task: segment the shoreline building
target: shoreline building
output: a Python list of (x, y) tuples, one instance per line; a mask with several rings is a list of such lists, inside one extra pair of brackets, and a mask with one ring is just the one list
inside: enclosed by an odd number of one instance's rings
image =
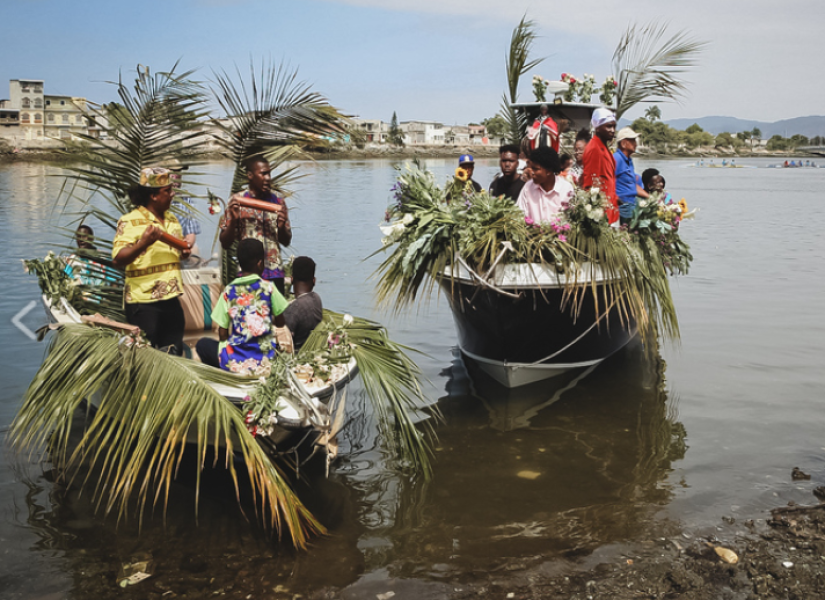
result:
[(59, 140), (72, 139), (77, 133), (94, 137), (99, 137), (99, 128), (91, 124), (86, 114), (87, 102), (85, 98), (70, 96), (44, 94), (44, 80), (28, 79), (12, 79), (9, 83), (9, 99), (0, 101), (0, 135), (14, 145), (21, 147), (60, 147)]

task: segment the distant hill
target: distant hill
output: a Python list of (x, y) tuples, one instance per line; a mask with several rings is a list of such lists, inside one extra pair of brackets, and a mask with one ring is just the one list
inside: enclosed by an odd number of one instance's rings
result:
[(736, 133), (743, 131), (749, 131), (756, 127), (761, 130), (763, 139), (768, 139), (774, 135), (780, 135), (784, 137), (789, 137), (795, 134), (801, 134), (807, 137), (825, 136), (825, 116), (812, 116), (800, 117), (772, 122), (765, 122), (722, 116), (709, 116), (695, 119), (680, 119), (666, 120), (665, 123), (676, 129), (683, 130), (695, 123), (707, 131), (715, 135), (723, 132)]

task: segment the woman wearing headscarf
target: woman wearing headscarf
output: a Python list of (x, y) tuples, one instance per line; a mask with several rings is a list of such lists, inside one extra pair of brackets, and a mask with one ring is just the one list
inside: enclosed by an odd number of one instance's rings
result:
[(130, 198), (136, 208), (119, 219), (113, 246), (112, 255), (115, 265), (125, 270), (124, 298), (127, 321), (141, 328), (152, 346), (182, 355), (185, 320), (179, 297), (183, 293), (180, 260), (189, 256), (192, 251), (187, 248), (180, 250), (161, 238), (167, 233), (182, 242), (182, 229), (177, 219), (169, 210), (174, 194), (170, 170), (161, 168), (146, 168), (141, 171), (139, 184), (130, 190)]

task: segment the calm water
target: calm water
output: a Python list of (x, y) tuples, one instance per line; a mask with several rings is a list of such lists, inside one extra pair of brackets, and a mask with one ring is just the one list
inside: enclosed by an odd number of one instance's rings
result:
[[(389, 326), (392, 337), (427, 354), (418, 361), (431, 383), (426, 393), (442, 407), (433, 481), (424, 484), (394, 469), (374, 431), (366, 402), (355, 384), (351, 398), (352, 423), (344, 441), (346, 451), (328, 480), (311, 475), (296, 485), (310, 507), (330, 529), (330, 537), (315, 540), (307, 553), (297, 553), (271, 540), (243, 518), (219, 473), (207, 481), (196, 523), (191, 482), (185, 479), (175, 487), (165, 526), (159, 512), (142, 527), (94, 514), (89, 495), (55, 478), (50, 468), (4, 452), (0, 461), (0, 589), (4, 598), (143, 597), (167, 592), (199, 598), (219, 591), (238, 598), (274, 592), (308, 593), (326, 586), (347, 587), (356, 597), (396, 589), (405, 598), (397, 578), (412, 580), (418, 595), (438, 582), (460, 582), (512, 559), (535, 556), (577, 560), (604, 546), (691, 531), (713, 531), (723, 517), (761, 518), (767, 509), (790, 501), (812, 502), (811, 488), (825, 483), (823, 408), (825, 337), (821, 303), (825, 296), (825, 242), (818, 226), (825, 169), (698, 169), (684, 161), (641, 163), (637, 167), (657, 166), (666, 176), (670, 192), (702, 210), (682, 231), (696, 256), (692, 273), (672, 283), (682, 330), (682, 344), (662, 347), (659, 364), (647, 365), (633, 347), (579, 377), (508, 392), (462, 367), (455, 350), (455, 336), (446, 299), (435, 297), (408, 315), (395, 319), (375, 311), (370, 275), (380, 261), (365, 258), (381, 244), (378, 229), (394, 178), (393, 163), (375, 160), (308, 164), (293, 205), (294, 252), (312, 256), (319, 265), (318, 290), (329, 308), (378, 319)], [(50, 210), (62, 183), (59, 168), (26, 164), (0, 167), (0, 253), (4, 293), (0, 294), (0, 363), (6, 366), (0, 398), (0, 432), (4, 435), (43, 356), (44, 344), (30, 341), (10, 321), (37, 293), (36, 280), (22, 272), (19, 259), (43, 255), (57, 239)], [(120, 564), (148, 553), (155, 563), (155, 576), (124, 592), (115, 584)], [(215, 164), (208, 167), (208, 185), (219, 194), (230, 185), (229, 165)], [(486, 185), (495, 171), (494, 161), (481, 161), (475, 179)], [(45, 321), (39, 306), (21, 318), (32, 330)], [(426, 164), (443, 179), (453, 163), (434, 159)], [(790, 482), (794, 465), (813, 475), (811, 482)], [(774, 161), (741, 160), (761, 168)], [(200, 237), (200, 247), (208, 247), (212, 233)]]

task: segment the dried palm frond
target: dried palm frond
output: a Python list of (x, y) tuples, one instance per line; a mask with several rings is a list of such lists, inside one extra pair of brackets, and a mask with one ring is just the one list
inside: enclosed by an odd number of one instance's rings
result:
[[(97, 507), (117, 514), (119, 520), (128, 516), (130, 500), (136, 500), (141, 520), (147, 505), (166, 504), (171, 484), (175, 478), (188, 440), (194, 444), (198, 458), (197, 486), (206, 461), (208, 446), (215, 450), (214, 464), (222, 457), (240, 495), (233, 454), (241, 456), (252, 486), (255, 509), (260, 521), (280, 534), (285, 526), (295, 546), (304, 547), (308, 535), (324, 530), (293, 493), (274, 464), (247, 430), (241, 411), (208, 385), (209, 379), (235, 386), (248, 380), (137, 344), (127, 345), (117, 332), (80, 325), (64, 325), (55, 333), (47, 357), (25, 395), (24, 402), (10, 429), (10, 441), (15, 450), (33, 452), (48, 447), (52, 462), (72, 475), (83, 464), (100, 472), (93, 492)], [(86, 398), (92, 398), (96, 407), (77, 446), (70, 447), (70, 433), (76, 412)]]
[(500, 114), (505, 118), (508, 124), (508, 143), (519, 144), (526, 133), (527, 121), (524, 113), (518, 112), (510, 106), (518, 101), (518, 86), (521, 77), (544, 60), (543, 58), (530, 60), (529, 57), (532, 46), (536, 38), (534, 21), (528, 20), (525, 14), (513, 31), (509, 49), (505, 59), (508, 89), (503, 95)]
[(697, 55), (707, 43), (690, 38), (687, 32), (681, 31), (667, 38), (667, 28), (665, 24), (651, 23), (646, 25), (630, 25), (620, 40), (613, 56), (613, 69), (617, 79), (616, 115), (618, 119), (637, 103), (679, 99), (685, 92), (686, 86), (680, 75), (696, 64)]

